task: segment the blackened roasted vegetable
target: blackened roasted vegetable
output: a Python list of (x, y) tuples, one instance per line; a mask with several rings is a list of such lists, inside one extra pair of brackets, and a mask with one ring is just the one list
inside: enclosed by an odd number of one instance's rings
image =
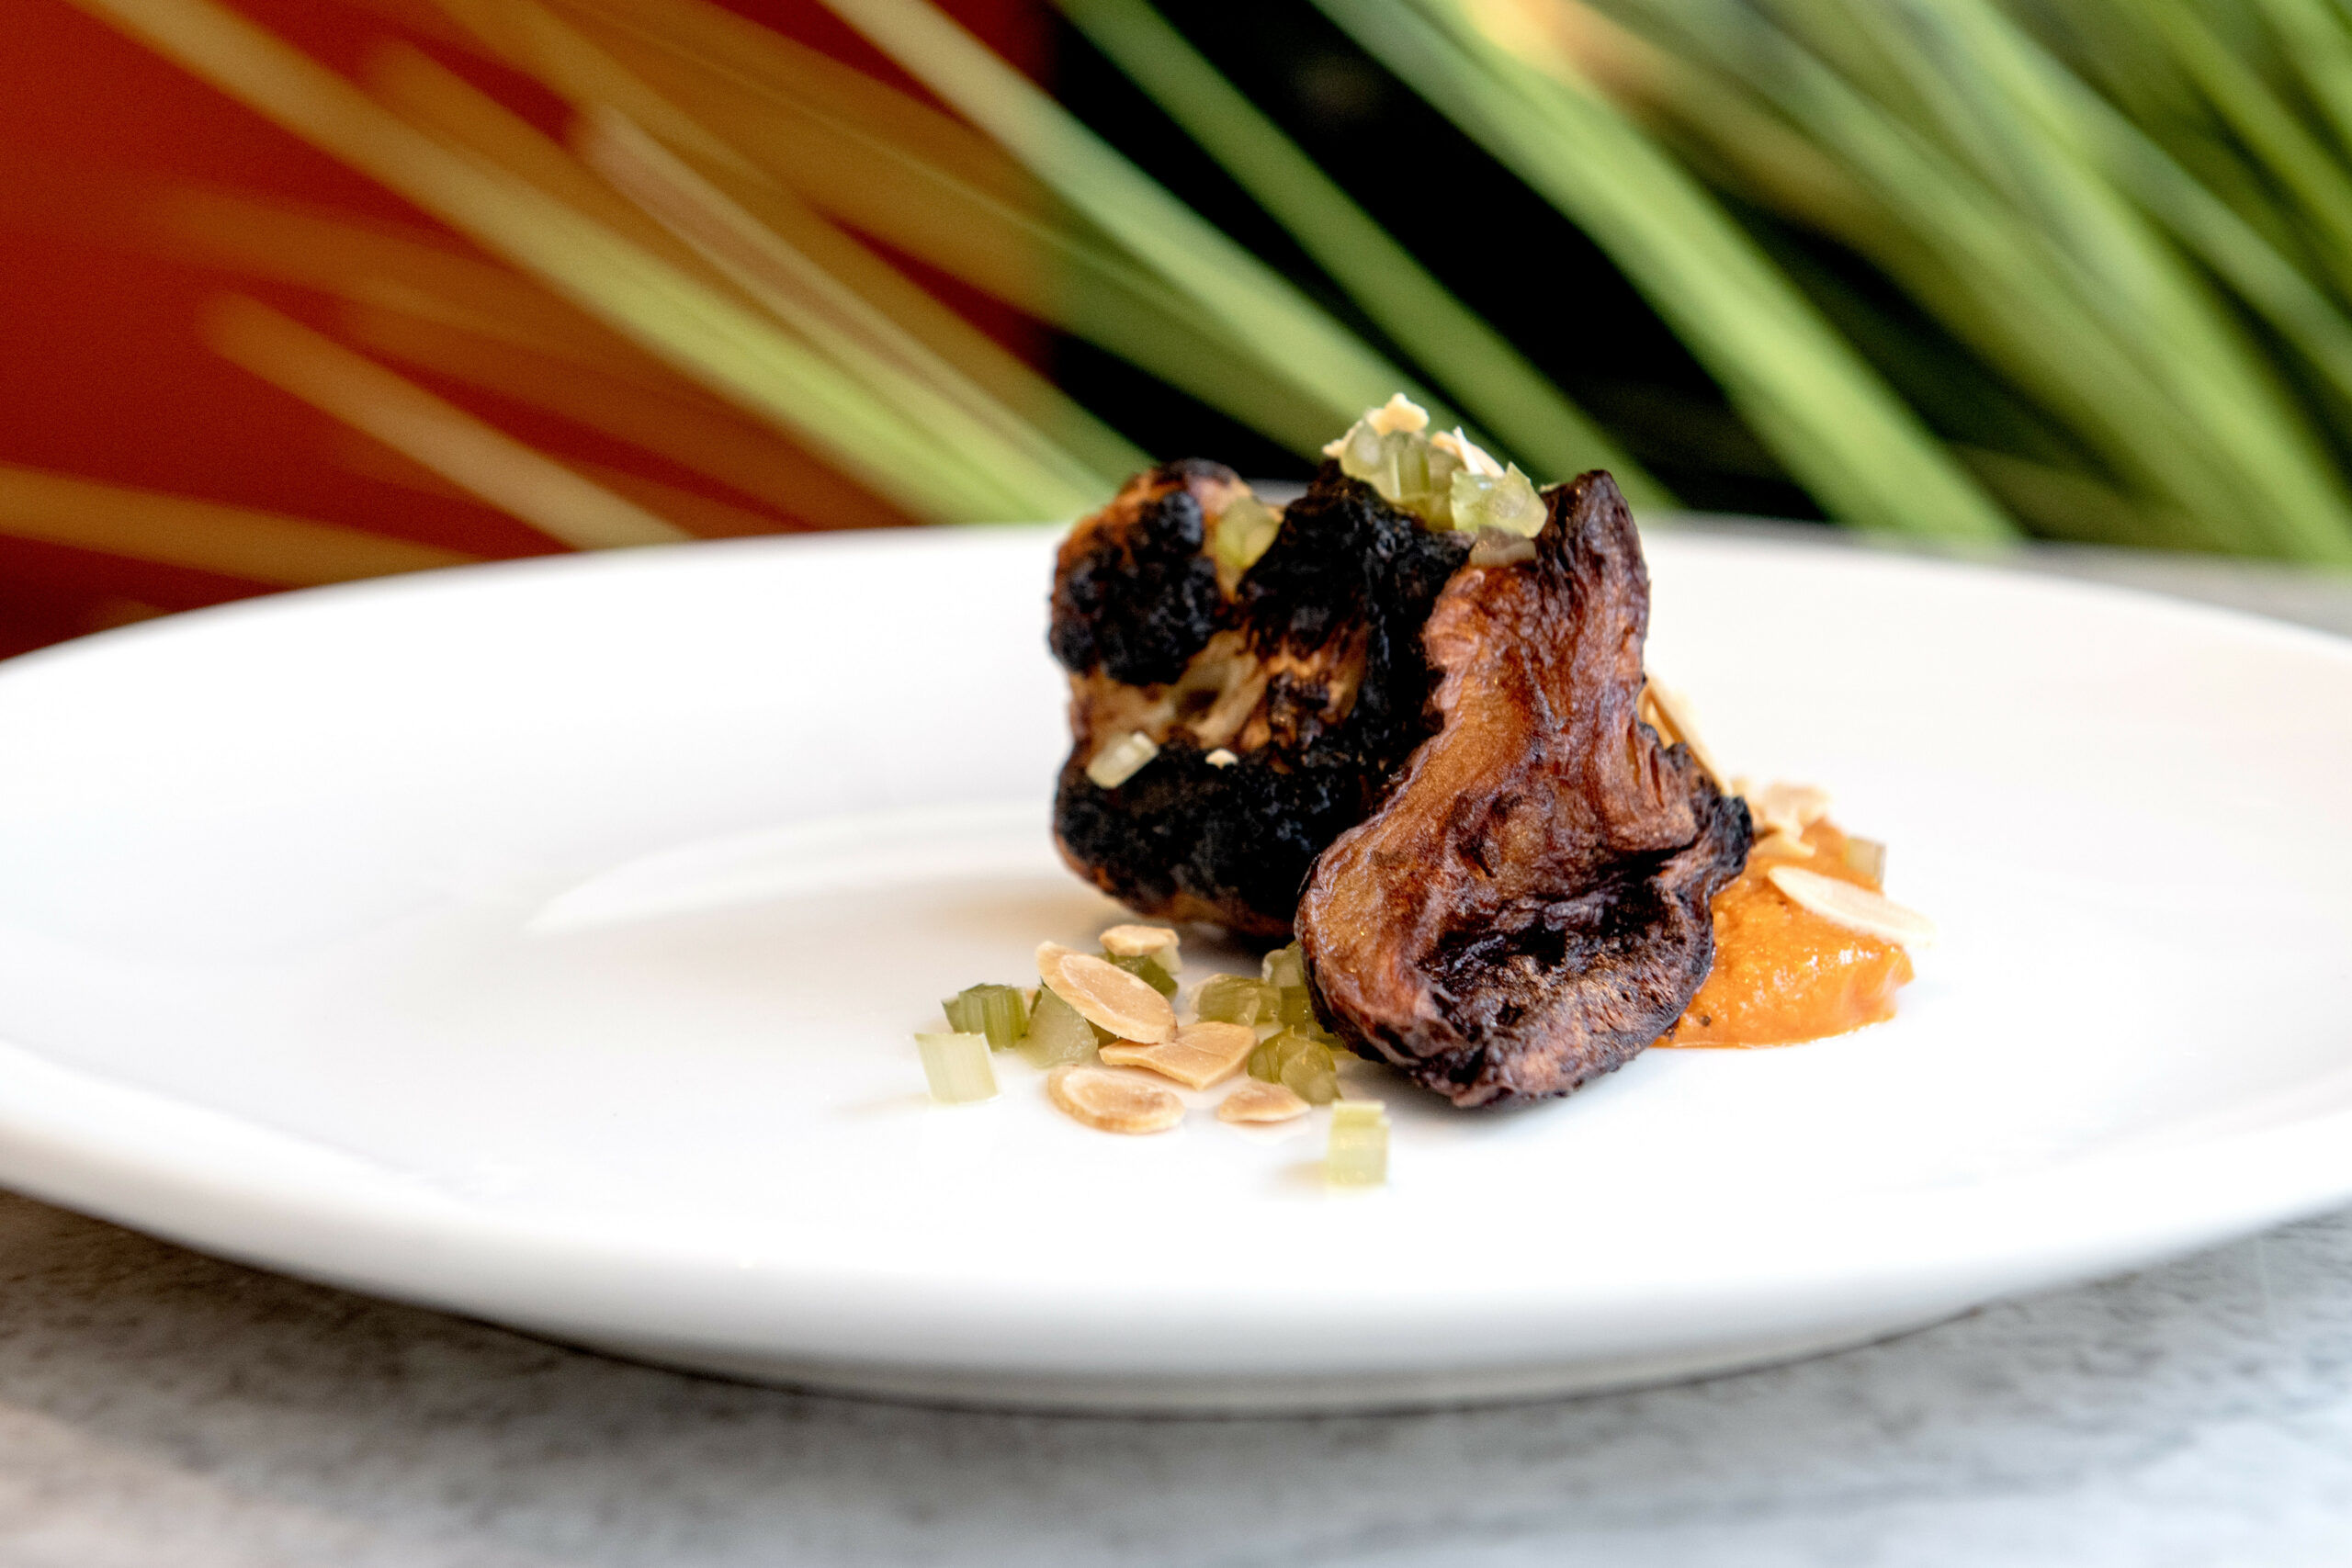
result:
[(1710, 898), (1745, 863), (1751, 829), (1744, 803), (1723, 795), (1684, 746), (1668, 746), (1639, 717), (1648, 582), (1632, 518), (1612, 480), (1598, 472), (1548, 492), (1550, 513), (1529, 561), (1462, 570), (1440, 596), (1425, 629), (1440, 726), (1374, 815), (1340, 835), (1317, 863), (1296, 924), (1323, 1014), (1343, 1039), (1464, 1106), (1563, 1095), (1632, 1058), (1678, 1019), (1713, 964)]
[(1274, 541), (1243, 571), (1221, 570), (1209, 544), (1227, 508), (1250, 493), (1228, 468), (1188, 460), (1138, 475), (1104, 511), (1081, 522), (1061, 547), (1052, 600), (1051, 650), (1070, 674), (1073, 747), (1056, 792), (1055, 829), (1063, 855), (1081, 875), (1148, 918), (1217, 922), (1242, 933), (1287, 938), (1309, 867), (1336, 835), (1364, 818), (1412, 750), (1435, 732), (1420, 630), (1441, 590), (1472, 548), (1469, 536), (1430, 530), (1328, 462), (1308, 493), (1284, 510)]

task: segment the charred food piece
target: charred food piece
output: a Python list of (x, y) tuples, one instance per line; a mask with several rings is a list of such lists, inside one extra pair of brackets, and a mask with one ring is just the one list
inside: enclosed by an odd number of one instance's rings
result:
[(1142, 915), (1157, 919), (1213, 921), (1247, 934), (1288, 937), (1306, 874), (1325, 845), (1367, 815), (1404, 760), (1435, 731), (1420, 629), (1445, 582), (1471, 549), (1467, 536), (1431, 532), (1329, 462), (1306, 494), (1285, 509), (1272, 543), (1245, 569), (1219, 564), (1212, 543), (1228, 507), (1258, 504), (1229, 468), (1187, 460), (1138, 475), (1105, 510), (1081, 522), (1061, 547), (1052, 599), (1051, 649), (1070, 675), (1073, 749), (1057, 783), (1054, 828), (1064, 857), (1079, 874)]
[(1631, 1059), (1677, 1020), (1713, 964), (1710, 898), (1742, 868), (1752, 832), (1745, 804), (1724, 795), (1683, 745), (1668, 746), (1639, 716), (1648, 581), (1631, 516), (1612, 480), (1598, 471), (1548, 492), (1549, 515), (1530, 561), (1462, 570), (1438, 601), (1424, 633), (1441, 724), (1376, 813), (1339, 838), (1320, 860), (1299, 908), (1298, 931), (1323, 1015), (1358, 1052), (1387, 1060), (1460, 1106), (1499, 1104), (1566, 1094)]

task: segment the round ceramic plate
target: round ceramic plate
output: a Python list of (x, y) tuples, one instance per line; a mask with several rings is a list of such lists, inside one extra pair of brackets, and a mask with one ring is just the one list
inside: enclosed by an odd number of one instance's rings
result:
[[(1040, 939), (1087, 942), (1116, 912), (1057, 864), (1046, 805), (1063, 747), (1060, 679), (1042, 648), (1049, 534), (1008, 530), (748, 543), (484, 569), (298, 595), (112, 633), (0, 671), (0, 1181), (211, 1251), (669, 1363), (852, 1390), (1012, 1404), (1211, 1409), (1331, 1407), (1523, 1396), (1718, 1369), (1894, 1332), (1994, 1297), (2153, 1260), (2352, 1196), (2352, 644), (2134, 595), (1860, 552), (1656, 535), (1652, 666), (1695, 698), (1728, 768), (1830, 786), (1845, 824), (1891, 844), (1889, 891), (1941, 923), (1894, 1022), (1798, 1049), (1653, 1052), (1573, 1099), (1506, 1114), (1459, 1113), (1356, 1064), (1350, 1083), (1391, 1103), (1392, 1182), (1371, 1192), (1324, 1188), (1321, 1119), (1252, 1134), (1197, 1111), (1168, 1134), (1113, 1137), (1064, 1120), (1017, 1058), (999, 1057), (1000, 1099), (970, 1108), (929, 1103), (911, 1032), (938, 1026), (935, 999), (978, 979), (1026, 980)], [(1192, 974), (1249, 961), (1199, 935)]]

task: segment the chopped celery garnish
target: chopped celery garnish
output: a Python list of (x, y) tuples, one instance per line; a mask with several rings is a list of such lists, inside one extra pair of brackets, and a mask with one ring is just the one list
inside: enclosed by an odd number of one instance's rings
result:
[(1458, 452), (1434, 444), (1426, 429), (1377, 428), (1374, 419), (1360, 420), (1340, 440), (1336, 456), (1342, 473), (1372, 486), (1385, 500), (1438, 530), (1457, 525), (1453, 516), (1454, 480), (1465, 467)]
[(1029, 1026), (1018, 1047), (1024, 1060), (1042, 1070), (1070, 1063), (1093, 1060), (1098, 1045), (1098, 1031), (1053, 990), (1041, 987), (1030, 1016)]
[(1101, 954), (1105, 961), (1125, 971), (1143, 979), (1163, 996), (1173, 998), (1178, 987), (1177, 982), (1153, 953), (1128, 956), (1111, 953), (1106, 950)]
[(1335, 1059), (1329, 1047), (1311, 1042), (1312, 1050), (1299, 1054), (1284, 1064), (1279, 1081), (1311, 1105), (1328, 1104), (1337, 1100), (1339, 1088)]
[(1250, 569), (1273, 543), (1281, 527), (1281, 517), (1251, 495), (1241, 494), (1228, 502), (1217, 523), (1215, 537), (1215, 554), (1219, 564), (1237, 575)]
[(942, 1002), (943, 1010), (952, 1028), (959, 1032), (984, 1033), (993, 1050), (1005, 1050), (1018, 1043), (1028, 1027), (1028, 1009), (1022, 990), (1011, 986), (978, 984)]
[(989, 1055), (989, 1041), (983, 1032), (920, 1033), (915, 1035), (933, 1100), (944, 1103), (965, 1103), (993, 1099), (998, 1091)]
[(1449, 481), (1453, 526), (1468, 532), (1486, 526), (1530, 538), (1541, 531), (1548, 512), (1532, 481), (1513, 464), (1500, 477), (1483, 474), (1462, 468), (1451, 474)]
[(1389, 1141), (1389, 1123), (1383, 1102), (1369, 1100), (1346, 1100), (1334, 1103), (1325, 1163), (1326, 1180), (1338, 1185), (1374, 1186), (1385, 1183)]
[(1261, 1020), (1295, 1026), (1312, 1026), (1317, 1022), (1306, 986), (1303, 952), (1297, 942), (1265, 954), (1261, 971), (1265, 984), (1273, 988), (1277, 997), (1276, 1011)]
[(1275, 991), (1261, 981), (1236, 976), (1216, 976), (1204, 984), (1194, 998), (1197, 1014), (1202, 1021), (1250, 1024), (1273, 1021), (1278, 1000)]
[(1248, 1065), (1249, 1076), (1265, 1081), (1282, 1083), (1311, 1104), (1327, 1104), (1336, 1099), (1338, 1088), (1336, 1060), (1329, 1044), (1294, 1029), (1285, 1029), (1263, 1041), (1252, 1053)]

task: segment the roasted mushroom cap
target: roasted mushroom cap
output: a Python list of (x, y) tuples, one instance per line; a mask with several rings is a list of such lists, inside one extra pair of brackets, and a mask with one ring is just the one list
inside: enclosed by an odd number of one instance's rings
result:
[(1630, 512), (1607, 474), (1593, 473), (1548, 492), (1549, 516), (1530, 561), (1460, 570), (1440, 597), (1424, 632), (1442, 725), (1374, 816), (1340, 836), (1319, 861), (1298, 910), (1298, 933), (1324, 1016), (1348, 1042), (1466, 1107), (1564, 1095), (1631, 1059), (1678, 1019), (1713, 964), (1710, 898), (1744, 863), (1751, 835), (1745, 804), (1724, 795), (1681, 745), (1668, 746), (1638, 717), (1647, 606), (1647, 578)]
[[(1053, 594), (1050, 648), (1070, 675), (1073, 747), (1056, 792), (1055, 829), (1063, 855), (1078, 873), (1147, 918), (1212, 921), (1246, 934), (1287, 938), (1308, 870), (1327, 843), (1368, 813), (1406, 758), (1435, 730), (1420, 628), (1443, 585), (1471, 547), (1464, 536), (1430, 532), (1331, 464), (1286, 511), (1272, 546), (1243, 573), (1221, 578), (1210, 546), (1218, 519), (1248, 489), (1223, 466), (1187, 460), (1138, 475), (1105, 510), (1081, 522), (1061, 547)], [(1106, 786), (1089, 773), (1090, 763), (1135, 735), (1151, 743), (1125, 752), (1150, 759)]]

